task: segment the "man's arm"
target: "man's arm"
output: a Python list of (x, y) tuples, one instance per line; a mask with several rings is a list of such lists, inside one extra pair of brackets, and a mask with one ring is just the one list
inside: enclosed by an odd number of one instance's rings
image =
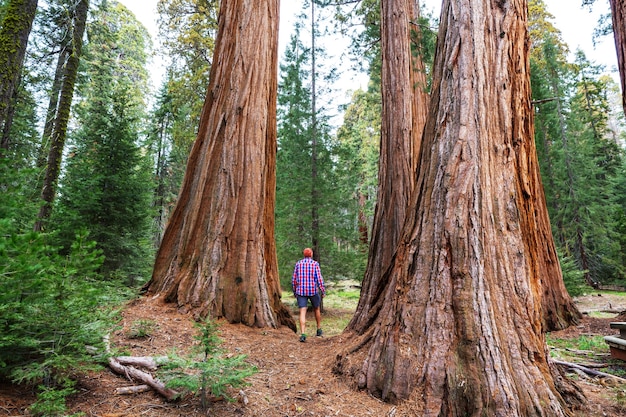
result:
[(295, 267), (294, 266), (294, 271), (292, 275), (292, 291), (295, 297), (296, 294), (297, 284), (298, 286), (297, 271), (298, 270), (297, 263)]
[(325, 290), (324, 281), (321, 272), (321, 268), (320, 270), (319, 264), (316, 264), (316, 274), (318, 278), (318, 285), (319, 285), (322, 297), (325, 296)]

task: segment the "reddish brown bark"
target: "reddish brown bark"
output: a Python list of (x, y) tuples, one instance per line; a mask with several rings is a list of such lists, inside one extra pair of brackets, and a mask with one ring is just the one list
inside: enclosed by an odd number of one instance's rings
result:
[(426, 80), (423, 63), (419, 54), (415, 55), (411, 53), (411, 42), (415, 37), (417, 27), (415, 23), (419, 16), (419, 6), (415, 0), (390, 0), (381, 2), (381, 29), (382, 69), (381, 80), (382, 102), (382, 117), (379, 168), (379, 183), (378, 198), (373, 221), (372, 238), (369, 249), (368, 264), (364, 277), (360, 300), (353, 318), (347, 328), (360, 332), (365, 330), (381, 306), (381, 295), (386, 283), (383, 275), (391, 260), (403, 226), (409, 199), (414, 187), (421, 137), (426, 118), (428, 97), (426, 91)]
[(550, 369), (542, 324), (543, 273), (547, 272), (547, 253), (554, 254), (554, 245), (547, 218), (547, 212), (538, 175), (530, 97), (526, 0), (487, 2), (472, 0), (445, 0), (442, 9), (430, 106), (421, 149), (415, 193), (411, 199), (401, 240), (383, 279), (387, 280), (373, 324), (338, 357), (336, 371), (355, 376), (359, 386), (390, 402), (411, 398), (418, 416), (563, 416), (569, 414), (561, 393), (567, 392)]
[(178, 202), (172, 214), (161, 243), (148, 289), (170, 302), (174, 302), (182, 309), (203, 317), (224, 318), (231, 322), (261, 327), (276, 327), (283, 323), (295, 330), (295, 324), (281, 300), (274, 236), (275, 183), (278, 0), (260, 0), (252, 3), (235, 0), (223, 0), (221, 4), (218, 33), (206, 99), (202, 112), (198, 135), (191, 152)]

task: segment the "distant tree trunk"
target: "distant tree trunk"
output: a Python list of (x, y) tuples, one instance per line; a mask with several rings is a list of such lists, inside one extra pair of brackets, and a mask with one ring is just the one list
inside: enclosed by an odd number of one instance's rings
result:
[(416, 416), (563, 416), (568, 414), (562, 394), (566, 389), (551, 372), (541, 319), (542, 287), (541, 274), (545, 272), (545, 251), (555, 252), (537, 168), (530, 94), (526, 0), (487, 2), (475, 0), (445, 0), (442, 8), (430, 106), (421, 149), (416, 186), (398, 248), (384, 277), (389, 282), (380, 296), (382, 304), (370, 327), (338, 356), (336, 371), (354, 375), (359, 386), (389, 402), (410, 398)]
[[(5, 16), (0, 26), (0, 132), (5, 132), (5, 126), (11, 123), (9, 119), (11, 104), (17, 84), (20, 78), (28, 40), (37, 8), (38, 0), (10, 0), (7, 7)], [(3, 136), (0, 149), (8, 150), (9, 146), (8, 136)], [(0, 152), (1, 157), (5, 152)]]
[(623, 0), (610, 0), (611, 11), (612, 15), (613, 30), (616, 48), (618, 65), (622, 90), (622, 99), (623, 109), (626, 115), (626, 26), (626, 5)]
[(315, 11), (315, 2), (311, 0), (311, 97), (311, 192), (311, 235), (312, 239), (311, 246), (313, 250), (313, 258), (319, 262), (320, 258), (319, 236), (320, 232), (319, 210), (320, 198), (319, 184), (317, 180), (318, 174), (318, 150), (317, 137), (318, 133), (317, 124), (317, 110), (316, 103), (317, 99), (316, 82), (316, 46), (315, 42), (317, 34), (316, 32)]
[(38, 219), (34, 227), (34, 231), (43, 231), (45, 223), (50, 216), (58, 182), (63, 151), (66, 139), (67, 130), (74, 90), (82, 48), (82, 43), (89, 7), (89, 0), (79, 0), (74, 11), (72, 41), (64, 71), (59, 100), (52, 130), (45, 174), (41, 195), (42, 205), (38, 214)]
[(180, 195), (165, 232), (157, 256), (151, 281), (147, 285), (148, 292), (159, 294), (166, 302), (174, 302), (184, 311), (190, 311), (200, 317), (224, 318), (231, 322), (261, 327), (276, 327), (282, 323), (295, 330), (295, 323), (286, 307), (282, 305), (274, 235), (274, 219), (276, 172), (276, 124), (278, 0), (259, 0), (252, 3), (229, 0), (222, 0), (219, 27), (209, 85), (196, 141), (191, 151)]
[(49, 100), (40, 149), (39, 148), (37, 159), (37, 167), (43, 169), (46, 167), (47, 159), (50, 147), (50, 140), (59, 103), (59, 99), (65, 66), (68, 58), (68, 48), (64, 45), (59, 53), (56, 66), (55, 75), (50, 92)]
[(409, 199), (414, 188), (422, 133), (426, 120), (428, 99), (423, 61), (420, 55), (412, 53), (411, 42), (417, 27), (412, 25), (419, 19), (419, 6), (415, 0), (391, 0), (381, 2), (381, 21), (382, 71), (381, 75), (382, 115), (379, 167), (379, 186), (367, 266), (363, 281), (361, 296), (355, 314), (348, 327), (360, 333), (368, 327), (382, 305), (381, 294), (386, 284), (384, 273), (390, 263), (401, 233), (409, 203)]
[(154, 242), (155, 246), (159, 246), (161, 242), (163, 235), (164, 226), (166, 222), (166, 210), (165, 206), (166, 200), (165, 196), (166, 186), (165, 182), (167, 173), (166, 156), (164, 146), (166, 133), (169, 128), (169, 119), (164, 117), (159, 121), (158, 129), (156, 133), (157, 137), (157, 155), (155, 176), (157, 180), (157, 186), (154, 193), (154, 204), (157, 210), (157, 213), (154, 220), (156, 232), (154, 235)]
[(369, 244), (368, 227), (366, 213), (365, 209), (367, 200), (367, 195), (362, 192), (358, 192), (358, 207), (359, 205), (358, 214), (358, 221), (359, 241), (364, 247)]
[(16, 105), (19, 99), (21, 86), (20, 87), (21, 79), (21, 73), (20, 76), (13, 91), (13, 95), (9, 103), (9, 107), (6, 113), (5, 121), (2, 132), (0, 132), (1, 136), (0, 143), (7, 144), (5, 149), (9, 147), (11, 130), (15, 114), (16, 109)]

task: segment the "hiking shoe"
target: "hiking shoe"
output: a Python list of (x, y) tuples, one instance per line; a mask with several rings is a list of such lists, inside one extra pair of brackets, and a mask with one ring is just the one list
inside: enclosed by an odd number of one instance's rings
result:
[(306, 335), (304, 334), (303, 333), (300, 337), (299, 341), (302, 342), (306, 342)]
[(316, 335), (317, 337), (321, 337), (323, 334), (323, 332), (321, 328), (319, 329), (317, 329)]

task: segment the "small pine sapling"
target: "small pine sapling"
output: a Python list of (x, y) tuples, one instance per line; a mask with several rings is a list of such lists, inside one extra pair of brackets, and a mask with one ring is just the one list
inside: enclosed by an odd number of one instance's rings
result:
[(236, 388), (246, 385), (245, 379), (257, 372), (257, 368), (245, 362), (246, 356), (242, 355), (229, 357), (219, 346), (221, 341), (218, 335), (218, 324), (208, 318), (195, 324), (199, 331), (195, 338), (198, 342), (196, 354), (186, 359), (172, 354), (167, 366), (161, 371), (161, 378), (166, 382), (166, 386), (184, 393), (190, 393), (199, 397), (204, 411), (209, 407), (209, 396), (215, 398), (224, 398), (232, 400), (228, 395), (228, 388)]

